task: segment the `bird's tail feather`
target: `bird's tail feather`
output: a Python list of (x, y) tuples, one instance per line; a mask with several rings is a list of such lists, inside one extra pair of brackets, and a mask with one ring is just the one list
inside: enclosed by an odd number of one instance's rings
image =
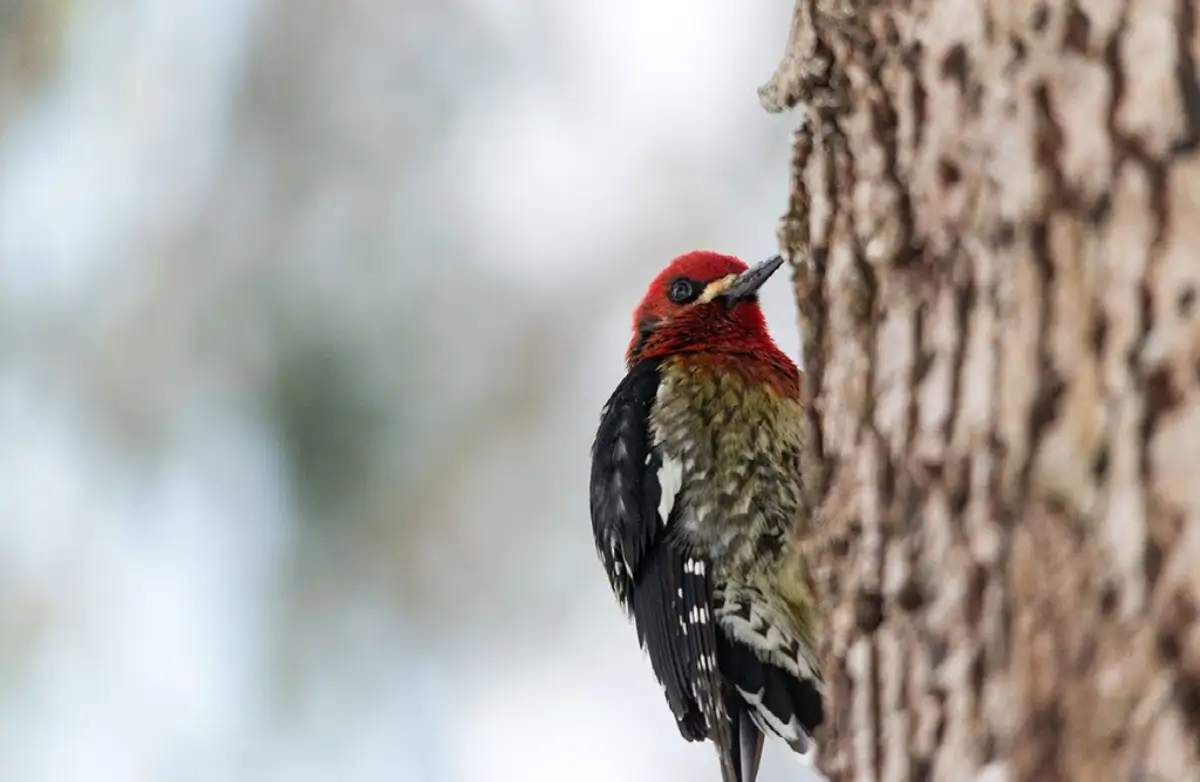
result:
[(728, 742), (717, 741), (717, 749), (721, 764), (722, 782), (756, 782), (765, 737), (754, 722), (746, 709), (738, 707), (730, 717), (728, 728), (723, 732)]
[(757, 775), (765, 738), (764, 734), (757, 727), (745, 709), (739, 711), (737, 719), (738, 723), (738, 742), (740, 758), (741, 782), (755, 782)]

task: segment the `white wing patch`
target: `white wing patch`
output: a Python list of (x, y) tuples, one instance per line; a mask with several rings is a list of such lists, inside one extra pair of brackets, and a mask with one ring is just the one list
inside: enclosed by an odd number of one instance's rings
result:
[(682, 485), (683, 477), (683, 470), (681, 462), (672, 456), (664, 454), (662, 462), (657, 474), (657, 478), (661, 493), (658, 508), (659, 517), (662, 524), (666, 524), (669, 519)]

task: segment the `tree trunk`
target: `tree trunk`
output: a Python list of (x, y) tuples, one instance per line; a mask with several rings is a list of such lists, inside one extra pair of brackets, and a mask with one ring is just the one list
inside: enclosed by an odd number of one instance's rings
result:
[(817, 520), (805, 533), (826, 622), (823, 646), (830, 711), (820, 739), (819, 764), (832, 781), (1200, 780), (1200, 309), (1200, 91), (1196, 0), (799, 0), (788, 50), (777, 74), (760, 92), (768, 109), (803, 105), (796, 138), (790, 207), (781, 229), (781, 244), (793, 260), (811, 405), (807, 487)]

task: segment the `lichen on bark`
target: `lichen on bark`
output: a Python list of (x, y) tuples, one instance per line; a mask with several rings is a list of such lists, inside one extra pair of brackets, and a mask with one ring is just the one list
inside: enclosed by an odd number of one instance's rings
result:
[(831, 780), (1200, 780), (1200, 235), (1200, 37), (1195, 0), (881, 0), (798, 0), (784, 61), (760, 95), (769, 111), (797, 107), (791, 198), (779, 235), (794, 268), (810, 405), (806, 487), (816, 523), (801, 527), (827, 620), (823, 650), (830, 710), (820, 741), (820, 765)]

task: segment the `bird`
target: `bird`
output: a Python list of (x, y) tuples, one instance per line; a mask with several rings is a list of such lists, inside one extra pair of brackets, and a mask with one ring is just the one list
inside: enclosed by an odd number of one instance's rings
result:
[(676, 256), (652, 281), (634, 312), (632, 334), (625, 352), (625, 374), (603, 407), (591, 451), (590, 514), (597, 553), (616, 601), (630, 620), (684, 740), (713, 742), (724, 782), (756, 782), (765, 736), (778, 735), (797, 753), (806, 753), (824, 717), (821, 674), (816, 651), (819, 623), (809, 578), (798, 542), (797, 524), (805, 524), (800, 462), (804, 436), (800, 370), (771, 337), (757, 296), (762, 285), (785, 263), (779, 255), (751, 266), (733, 256), (702, 250)]

